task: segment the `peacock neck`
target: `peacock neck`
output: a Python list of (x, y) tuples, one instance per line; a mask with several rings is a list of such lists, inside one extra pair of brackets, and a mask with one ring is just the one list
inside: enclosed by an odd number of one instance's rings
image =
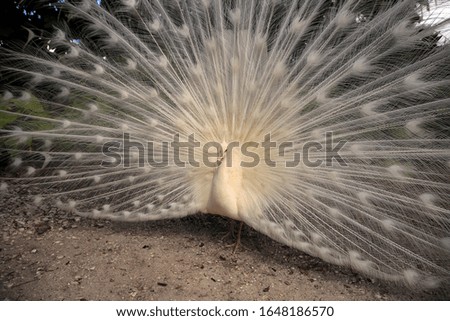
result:
[(225, 151), (225, 152), (218, 166), (215, 170), (212, 180), (210, 192), (207, 207), (207, 212), (220, 215), (231, 218), (236, 220), (240, 220), (239, 205), (239, 197), (241, 192), (242, 176), (241, 159), (239, 149), (233, 149), (230, 151)]

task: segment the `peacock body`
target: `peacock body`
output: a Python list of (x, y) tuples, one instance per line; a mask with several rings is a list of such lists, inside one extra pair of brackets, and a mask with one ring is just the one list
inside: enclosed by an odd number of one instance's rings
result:
[(126, 0), (106, 6), (87, 0), (76, 2), (60, 4), (78, 30), (63, 26), (47, 39), (31, 31), (24, 51), (2, 48), (3, 99), (0, 110), (3, 119), (0, 140), (5, 157), (10, 161), (0, 187), (6, 193), (10, 183), (25, 187), (36, 186), (45, 192), (34, 197), (34, 205), (53, 200), (60, 207), (86, 217), (131, 221), (141, 221), (180, 217), (199, 212), (217, 214), (241, 221), (276, 240), (334, 264), (348, 266), (363, 274), (416, 287), (436, 287), (450, 277), (450, 46), (436, 43), (437, 24), (417, 24), (416, 1), (389, 1), (377, 5), (362, 1), (302, 1), (250, 0), (220, 1), (198, 0)]

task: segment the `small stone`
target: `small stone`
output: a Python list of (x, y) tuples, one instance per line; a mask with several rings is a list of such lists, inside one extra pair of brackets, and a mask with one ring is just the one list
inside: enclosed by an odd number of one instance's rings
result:
[(39, 235), (43, 234), (51, 229), (50, 225), (46, 222), (40, 222), (42, 223), (37, 223), (35, 226), (35, 230), (38, 235)]
[(14, 223), (18, 226), (24, 226), (27, 224), (23, 221), (17, 220), (14, 220)]
[(32, 249), (31, 252), (32, 253), (34, 254), (37, 253), (37, 249)]

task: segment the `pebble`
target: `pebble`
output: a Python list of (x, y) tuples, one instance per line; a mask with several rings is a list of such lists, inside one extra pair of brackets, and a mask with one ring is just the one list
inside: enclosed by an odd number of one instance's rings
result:
[(39, 235), (43, 234), (51, 229), (50, 225), (46, 222), (42, 222), (44, 223), (39, 223), (35, 225), (35, 230), (38, 235)]

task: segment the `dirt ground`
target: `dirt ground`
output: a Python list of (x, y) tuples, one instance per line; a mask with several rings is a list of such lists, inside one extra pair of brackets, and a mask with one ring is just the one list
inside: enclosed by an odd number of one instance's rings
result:
[(181, 219), (144, 223), (122, 223), (83, 219), (47, 206), (31, 210), (27, 196), (0, 195), (0, 232), (0, 298), (4, 300), (449, 300), (450, 290), (446, 288), (430, 291), (415, 291), (361, 276), (348, 269), (337, 267), (273, 241), (248, 227), (243, 228), (242, 245), (234, 255), (228, 246), (233, 240), (221, 238), (228, 229), (228, 221), (220, 217), (201, 215)]

